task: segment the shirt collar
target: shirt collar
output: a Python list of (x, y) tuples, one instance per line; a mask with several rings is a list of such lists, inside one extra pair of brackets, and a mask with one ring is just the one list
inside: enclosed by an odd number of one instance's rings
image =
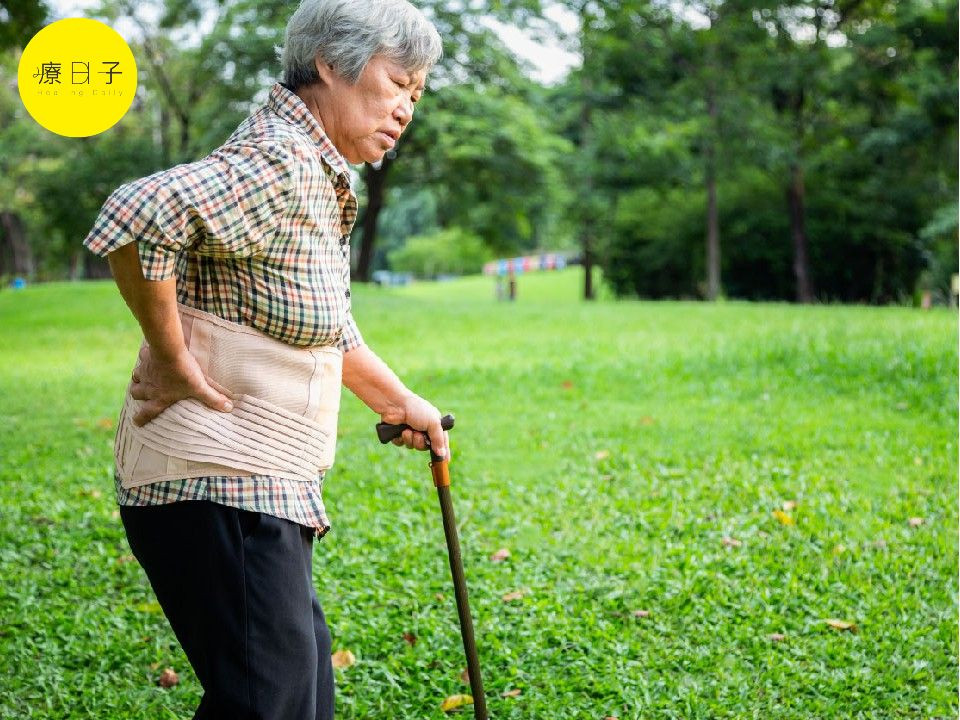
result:
[(345, 160), (330, 140), (319, 121), (310, 111), (304, 102), (289, 86), (281, 82), (276, 82), (271, 89), (267, 102), (267, 106), (283, 119), (305, 132), (316, 144), (323, 158), (331, 167), (337, 175), (342, 175), (349, 181), (350, 177), (349, 168)]

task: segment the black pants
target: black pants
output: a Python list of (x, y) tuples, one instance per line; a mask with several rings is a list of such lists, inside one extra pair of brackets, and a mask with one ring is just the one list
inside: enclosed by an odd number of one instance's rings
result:
[(331, 637), (311, 579), (313, 529), (284, 519), (201, 500), (189, 500), (157, 506), (119, 508), (132, 552), (146, 572), (159, 603), (205, 692), (193, 720), (331, 720), (334, 716), (334, 678), (331, 660)]

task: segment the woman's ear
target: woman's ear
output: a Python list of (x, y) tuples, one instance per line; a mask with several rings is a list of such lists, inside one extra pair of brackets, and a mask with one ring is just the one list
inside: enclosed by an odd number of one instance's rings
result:
[(322, 83), (328, 86), (332, 86), (335, 72), (331, 64), (326, 63), (318, 52), (313, 60), (319, 77)]

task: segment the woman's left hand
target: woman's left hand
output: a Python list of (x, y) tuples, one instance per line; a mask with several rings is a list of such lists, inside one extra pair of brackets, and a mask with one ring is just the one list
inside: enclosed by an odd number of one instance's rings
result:
[[(431, 449), (436, 454), (450, 460), (448, 432), (441, 428), (441, 413), (436, 407), (418, 395), (412, 393), (403, 398), (395, 408), (381, 414), (382, 422), (394, 424), (406, 424), (415, 430), (408, 429), (392, 441), (395, 445), (420, 450)], [(426, 441), (429, 436), (430, 442), (429, 449)]]

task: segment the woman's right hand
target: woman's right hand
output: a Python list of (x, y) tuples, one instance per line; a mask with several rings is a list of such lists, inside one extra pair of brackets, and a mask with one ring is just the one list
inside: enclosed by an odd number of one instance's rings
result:
[(132, 373), (130, 393), (133, 398), (142, 402), (142, 406), (132, 419), (135, 426), (143, 426), (155, 418), (168, 407), (181, 399), (194, 398), (215, 410), (229, 412), (233, 406), (227, 390), (204, 374), (194, 356), (184, 346), (183, 351), (171, 358), (159, 358), (152, 355), (149, 345), (145, 344), (141, 347), (137, 364)]

